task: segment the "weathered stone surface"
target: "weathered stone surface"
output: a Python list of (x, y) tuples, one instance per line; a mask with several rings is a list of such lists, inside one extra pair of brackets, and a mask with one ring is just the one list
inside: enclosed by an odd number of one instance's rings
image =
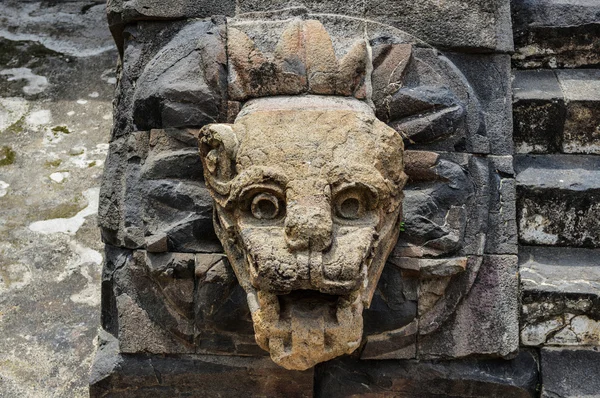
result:
[(505, 397), (535, 397), (539, 381), (538, 360), (534, 351), (523, 350), (512, 360), (490, 359), (472, 359), (436, 362), (416, 361), (397, 361), (393, 360), (381, 361), (357, 361), (350, 359), (338, 359), (316, 366), (315, 397), (337, 397), (358, 396), (381, 397), (428, 397), (451, 396), (488, 397), (492, 396)]
[(561, 151), (566, 115), (564, 95), (555, 72), (548, 70), (538, 70), (536, 71), (515, 71), (513, 83), (513, 136), (515, 144), (515, 153), (553, 153)]
[[(457, 153), (445, 153), (437, 154), (433, 152), (407, 150), (405, 163), (409, 181), (405, 190), (405, 198), (403, 203), (404, 227), (391, 257), (437, 257), (461, 255), (482, 255), (484, 251), (489, 218), (495, 214), (490, 212), (491, 187), (495, 192), (499, 189), (498, 176), (495, 171), (490, 169), (488, 159)], [(503, 238), (510, 242), (510, 235)], [(498, 211), (497, 204), (493, 211)]]
[[(410, 58), (394, 44), (396, 38), (389, 38), (389, 32), (382, 32), (374, 35), (370, 42), (373, 47), (373, 89), (378, 88), (383, 89), (383, 93), (373, 92), (373, 100), (376, 107), (377, 116), (398, 131), (405, 139), (405, 146), (411, 149), (456, 152), (472, 151), (479, 153), (489, 153), (490, 147), (486, 129), (482, 126), (483, 120), (481, 105), (469, 81), (449, 59), (435, 50), (416, 44), (412, 46)], [(393, 78), (390, 82), (386, 78), (391, 72)]]
[(209, 397), (230, 396), (271, 396), (308, 397), (312, 396), (313, 386), (313, 369), (304, 372), (288, 371), (279, 367), (266, 358), (253, 358), (191, 355), (183, 356), (159, 356), (118, 354), (118, 343), (112, 336), (101, 333), (99, 345), (90, 380), (90, 397), (133, 397), (140, 398), (150, 396), (196, 396), (200, 395)]
[[(489, 142), (489, 153), (496, 155), (512, 155), (513, 151), (512, 130), (512, 108), (510, 102), (512, 91), (509, 83), (511, 78), (510, 59), (508, 55), (483, 55), (452, 53), (444, 53), (466, 78), (479, 100), (481, 108), (481, 117), (486, 136)], [(475, 141), (466, 147), (474, 153), (482, 152)], [(472, 142), (478, 137), (473, 133)]]
[(236, 3), (235, 0), (206, 0), (200, 1), (182, 0), (178, 0), (166, 2), (158, 0), (108, 0), (106, 7), (106, 11), (109, 25), (117, 46), (122, 50), (123, 44), (123, 31), (125, 26), (136, 21), (159, 20), (177, 20), (193, 18), (207, 18), (215, 16), (232, 16), (235, 12)]
[(307, 96), (256, 99), (246, 104), (233, 125), (209, 125), (201, 132), (200, 147), (207, 185), (216, 203), (216, 230), (242, 286), (247, 293), (258, 344), (269, 351), (273, 360), (288, 369), (306, 369), (318, 363), (355, 350), (362, 339), (363, 307), (370, 303), (385, 262), (399, 231), (402, 189), (406, 179), (402, 165), (403, 142), (395, 131), (376, 119), (372, 109), (365, 103), (352, 98)]
[(542, 348), (541, 353), (542, 385), (541, 397), (545, 398), (564, 397), (593, 397), (597, 396), (600, 389), (600, 382), (597, 376), (600, 372), (600, 351), (596, 348), (579, 348), (575, 349), (549, 348)]
[(141, 162), (147, 156), (148, 148), (148, 132), (138, 132), (119, 138), (110, 144), (100, 192), (98, 216), (98, 224), (102, 231), (103, 240), (111, 245), (133, 248), (143, 247), (144, 243), (144, 237), (142, 215), (140, 203), (141, 199), (137, 192)]
[[(501, 130), (510, 107), (504, 97), (498, 98), (508, 86), (492, 85), (495, 89), (490, 90), (489, 84), (482, 85), (478, 93), (473, 92), (471, 84), (448, 58), (406, 33), (374, 22), (328, 14), (308, 14), (305, 9), (297, 8), (285, 11), (248, 14), (229, 20), (228, 27), (231, 36), (228, 51), (232, 60), (229, 64), (229, 95), (240, 99), (273, 95), (286, 95), (306, 92), (320, 94), (353, 95), (357, 98), (372, 97), (378, 118), (397, 130), (405, 139), (405, 144), (415, 149), (486, 153), (490, 151), (486, 127), (492, 131)], [(503, 73), (508, 70), (508, 57), (482, 57), (477, 67), (471, 58), (464, 62), (475, 81), (485, 75), (495, 82), (499, 70)], [(365, 32), (372, 50), (372, 68), (371, 81), (363, 81), (371, 65), (365, 65)], [(479, 95), (493, 99), (484, 116), (478, 99)], [(499, 147), (510, 147), (510, 138), (500, 143)], [(492, 61), (497, 64), (493, 69), (485, 66)]]
[(515, 168), (517, 175), (517, 222), (519, 226), (519, 241), (524, 244), (545, 245), (555, 245), (579, 247), (598, 247), (600, 243), (600, 235), (597, 227), (600, 214), (599, 202), (600, 174), (600, 164), (597, 158), (589, 156), (550, 155), (540, 156), (521, 155), (515, 157)]
[[(1, 2), (0, 31), (0, 162), (0, 343), (0, 397), (40, 397), (57, 398), (61, 396), (80, 398), (88, 396), (89, 366), (93, 360), (94, 338), (97, 332), (100, 312), (100, 286), (103, 245), (99, 239), (97, 221), (98, 195), (112, 121), (111, 114), (117, 53), (105, 25), (104, 6), (101, 2), (77, 1), (50, 2), (7, 0)], [(14, 156), (5, 157), (7, 147)]]
[(483, 354), (507, 357), (518, 351), (519, 337), (518, 304), (519, 290), (517, 272), (517, 257), (509, 255), (487, 255), (484, 259), (475, 281), (468, 294), (451, 318), (437, 332), (419, 337), (418, 358), (423, 359), (462, 357), (475, 354)]
[[(112, 52), (115, 48), (110, 36), (110, 32), (106, 29), (104, 1), (66, 0), (47, 2), (12, 0), (6, 0), (2, 2), (3, 7), (2, 26), (0, 30), (0, 36), (11, 41), (19, 42), (26, 41), (39, 43), (42, 51), (30, 58), (45, 57), (52, 53), (82, 60), (86, 58), (106, 55), (108, 51)], [(62, 71), (56, 64), (49, 67), (60, 75)]]
[[(137, 132), (113, 141), (110, 146), (108, 159), (100, 194), (99, 221), (104, 241), (112, 245), (134, 249), (143, 248), (157, 239), (167, 246), (168, 250), (178, 252), (204, 252), (221, 251), (220, 245), (214, 233), (212, 222), (212, 200), (202, 180), (202, 165), (196, 147), (195, 130), (167, 129), (148, 132)], [(152, 247), (152, 251), (167, 251)]]
[(400, 269), (388, 262), (384, 268), (370, 307), (364, 311), (364, 339), (366, 343), (361, 355), (362, 359), (389, 358), (416, 358), (416, 334), (417, 298), (418, 280), (414, 278), (407, 278), (403, 276)]
[[(260, 97), (278, 95), (295, 95), (305, 93), (312, 94), (353, 96), (364, 99), (366, 95), (364, 84), (368, 58), (367, 46), (365, 40), (359, 37), (342, 58), (337, 58), (332, 41), (323, 24), (315, 20), (304, 21), (297, 19), (291, 22), (284, 21), (284, 29), (276, 44), (260, 42), (256, 43), (246, 34), (255, 34), (248, 24), (232, 22), (228, 27), (229, 89), (230, 98), (237, 101)], [(262, 45), (262, 52), (257, 46)]]
[(572, 153), (600, 153), (600, 96), (598, 96), (600, 73), (597, 69), (589, 70), (531, 71), (516, 71), (514, 83), (514, 121), (516, 146), (519, 153), (551, 153), (555, 152)]
[(516, 54), (513, 57), (513, 63), (519, 68), (562, 68), (589, 67), (600, 64), (599, 52), (600, 48), (600, 6), (595, 0), (511, 0)]
[(566, 107), (566, 118), (562, 143), (562, 150), (566, 153), (587, 153), (600, 154), (600, 69), (590, 70), (560, 70), (556, 72), (565, 97)]
[(566, 248), (538, 247), (522, 247), (519, 256), (522, 289), (521, 340), (522, 344), (531, 346), (548, 345), (600, 345), (600, 279), (600, 269), (598, 265), (598, 250)]
[[(226, 77), (225, 28), (209, 20), (187, 22), (169, 41), (165, 41), (156, 54), (145, 64), (139, 76), (135, 81), (135, 88), (133, 102), (133, 122), (138, 130), (149, 130), (155, 128), (162, 128), (195, 126), (200, 127), (208, 123), (221, 120), (226, 98)], [(145, 27), (141, 21), (129, 34), (135, 40), (135, 44), (126, 43), (124, 58), (124, 68), (136, 58), (137, 52), (143, 51), (144, 40), (150, 40), (144, 33), (156, 34), (156, 26)], [(166, 30), (172, 27), (165, 28), (165, 24), (158, 24)], [(158, 23), (148, 23), (153, 26)]]
[(195, 261), (193, 254), (166, 253), (162, 254), (147, 254), (143, 251), (132, 251), (114, 248), (107, 245), (105, 265), (103, 277), (103, 327), (108, 331), (118, 336), (120, 353), (194, 353), (193, 337), (194, 333), (193, 318), (194, 267)]
[(265, 356), (269, 354), (260, 348), (255, 341), (251, 315), (249, 310), (245, 292), (239, 284), (227, 259), (223, 254), (196, 254), (196, 286), (194, 302), (196, 334), (195, 339), (197, 353), (237, 355)]
[(487, 254), (517, 254), (518, 249), (517, 246), (518, 236), (516, 220), (516, 183), (514, 177), (513, 160), (513, 156), (489, 156), (490, 166), (490, 199), (488, 225), (485, 252)]
[(512, 41), (509, 2), (504, 0), (493, 0), (484, 2), (470, 1), (466, 4), (455, 1), (449, 1), (442, 4), (429, 0), (416, 3), (408, 1), (386, 1), (372, 2), (354, 1), (344, 2), (337, 0), (322, 1), (314, 0), (302, 0), (283, 3), (273, 0), (238, 0), (237, 5), (237, 12), (270, 11), (292, 6), (303, 6), (316, 13), (338, 14), (371, 19), (402, 29), (437, 47), (448, 48), (467, 48), (477, 51), (511, 51)]

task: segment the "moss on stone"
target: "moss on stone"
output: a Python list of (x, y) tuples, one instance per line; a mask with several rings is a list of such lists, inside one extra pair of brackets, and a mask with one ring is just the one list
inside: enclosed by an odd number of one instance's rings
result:
[(48, 168), (55, 168), (59, 166), (62, 162), (62, 160), (61, 159), (57, 159), (52, 161), (47, 161), (45, 162), (45, 166)]
[(5, 133), (20, 134), (24, 129), (25, 119), (25, 115), (19, 119), (4, 130)]
[(89, 168), (93, 167), (97, 164), (96, 161), (91, 161), (93, 162), (89, 163), (87, 167)]
[(42, 213), (42, 219), (45, 220), (61, 218), (70, 218), (74, 216), (86, 206), (79, 205), (79, 200), (75, 199), (73, 201), (59, 205), (47, 211)]
[(5, 166), (10, 165), (14, 163), (16, 158), (16, 154), (14, 150), (8, 146), (4, 146), (0, 148), (0, 166)]
[(69, 129), (65, 126), (61, 126), (56, 126), (51, 129), (53, 132), (58, 133), (60, 132), (65, 134), (69, 134), (71, 133)]

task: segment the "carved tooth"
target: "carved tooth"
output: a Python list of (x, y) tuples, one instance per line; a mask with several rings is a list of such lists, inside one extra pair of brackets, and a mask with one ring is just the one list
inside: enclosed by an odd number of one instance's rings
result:
[(254, 265), (256, 264), (250, 254), (247, 254), (247, 260), (249, 272), (252, 279), (253, 280), (257, 280), (259, 277), (258, 271), (256, 266)]
[(253, 314), (260, 309), (260, 306), (258, 301), (257, 292), (253, 289), (253, 290), (248, 292), (247, 295), (247, 299), (249, 308), (251, 312), (251, 314)]
[(311, 284), (314, 286), (319, 288), (324, 287), (323, 264), (323, 257), (321, 252), (312, 251), (309, 252), (310, 272)]
[(296, 258), (298, 270), (298, 278), (300, 279), (309, 280), (311, 274), (309, 267), (309, 252), (299, 252), (296, 254)]
[(259, 290), (257, 295), (260, 308), (261, 316), (263, 320), (267, 320), (274, 323), (279, 320), (280, 307), (279, 302), (277, 295), (263, 291)]
[(281, 337), (281, 335), (286, 333), (278, 328), (279, 314), (280, 308), (277, 296), (274, 294), (258, 290), (257, 295), (259, 309), (256, 311), (251, 313), (255, 332), (255, 339), (258, 345), (265, 350), (269, 351), (269, 340), (275, 337)]

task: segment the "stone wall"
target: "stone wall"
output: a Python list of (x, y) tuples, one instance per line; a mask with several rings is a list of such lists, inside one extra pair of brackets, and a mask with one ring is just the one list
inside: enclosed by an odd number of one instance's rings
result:
[(521, 346), (539, 349), (541, 360), (541, 397), (598, 396), (597, 378), (591, 379), (586, 375), (598, 374), (600, 334), (600, 242), (598, 238), (598, 193), (600, 113), (600, 72), (598, 68), (598, 46), (600, 35), (600, 5), (594, 1), (512, 0), (515, 53), (513, 57), (513, 113), (517, 194), (517, 221), (519, 232), (519, 270), (521, 282)]
[[(598, 79), (592, 54), (595, 40), (567, 42), (564, 25), (593, 37), (599, 17), (592, 5), (516, 0), (512, 4), (516, 51), (511, 60), (513, 44), (509, 0), (356, 2), (270, 1), (113, 1), (108, 2), (108, 22), (121, 54), (112, 137), (101, 191), (99, 222), (106, 247), (102, 287), (102, 322), (101, 343), (91, 377), (91, 396), (185, 395), (202, 393), (206, 396), (272, 395), (289, 396), (539, 396), (594, 396), (594, 382), (577, 380), (576, 373), (597, 361), (599, 303), (597, 186)], [(198, 131), (208, 123), (232, 122), (248, 98), (278, 94), (264, 78), (277, 63), (242, 64), (240, 32), (253, 42), (252, 56), (274, 59), (277, 41), (290, 20), (318, 20), (331, 37), (335, 54), (340, 60), (357, 38), (368, 42), (367, 88), (361, 96), (374, 107), (377, 117), (405, 137), (405, 163), (422, 166), (407, 170), (402, 231), (383, 271), (369, 308), (364, 313), (364, 334), (360, 348), (351, 355), (325, 362), (303, 372), (278, 368), (254, 340), (250, 306), (213, 229), (213, 203), (205, 184), (197, 144)], [(258, 84), (240, 92), (236, 85), (245, 78)], [(527, 69), (555, 66), (586, 69)], [(556, 375), (560, 369), (570, 375), (564, 380)], [(548, 41), (549, 31), (558, 39)]]

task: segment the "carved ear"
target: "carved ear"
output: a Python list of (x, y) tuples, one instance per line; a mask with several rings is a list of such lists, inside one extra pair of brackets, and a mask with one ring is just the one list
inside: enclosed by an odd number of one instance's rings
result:
[(224, 205), (229, 194), (231, 181), (235, 176), (235, 169), (236, 157), (239, 144), (237, 137), (231, 125), (227, 124), (211, 124), (203, 127), (200, 132), (199, 139), (199, 148), (204, 170), (204, 175), (207, 186), (212, 192), (214, 198), (219, 204)]

